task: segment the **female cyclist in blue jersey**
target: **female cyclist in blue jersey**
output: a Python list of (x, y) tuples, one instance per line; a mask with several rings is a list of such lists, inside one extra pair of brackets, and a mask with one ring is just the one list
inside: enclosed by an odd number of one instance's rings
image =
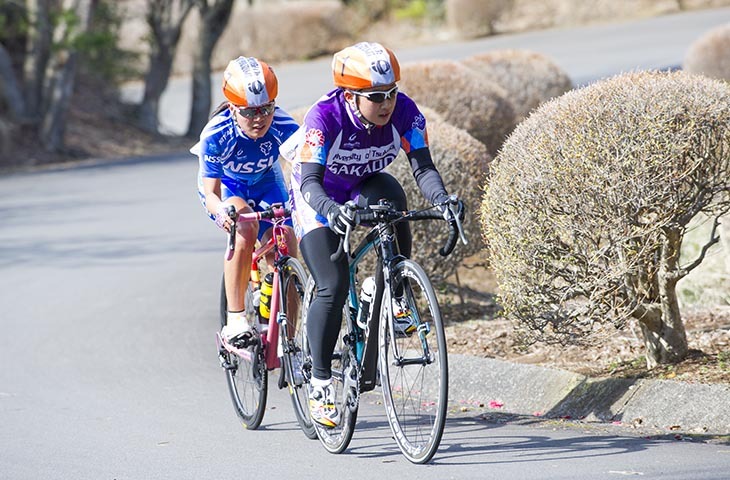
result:
[[(199, 157), (198, 189), (201, 200), (209, 215), (222, 230), (229, 231), (233, 224), (225, 210), (232, 204), (240, 214), (263, 209), (275, 203), (289, 203), (289, 198), (281, 167), (278, 161), (280, 145), (298, 129), (298, 125), (291, 116), (274, 104), (278, 89), (278, 82), (272, 68), (264, 62), (252, 57), (239, 57), (229, 63), (223, 75), (223, 91), (226, 101), (218, 108), (202, 131), (199, 142), (190, 150)], [(250, 334), (253, 319), (246, 319), (244, 312), (245, 293), (250, 273), (252, 255), (257, 239), (265, 242), (271, 235), (271, 223), (262, 220), (259, 224), (252, 222), (237, 224), (236, 247), (232, 260), (224, 262), (224, 279), (228, 308), (227, 323), (222, 330), (222, 337), (228, 341)], [(287, 227), (287, 244), (291, 255), (297, 255), (297, 243), (291, 227)]]
[[(294, 225), (304, 259), (317, 285), (317, 293), (308, 310), (307, 330), (313, 365), (310, 393), (310, 409), (313, 420), (325, 426), (333, 427), (339, 423), (339, 413), (334, 403), (334, 393), (331, 384), (331, 357), (337, 340), (342, 310), (349, 287), (348, 264), (345, 257), (334, 263), (329, 258), (339, 247), (339, 234), (343, 234), (347, 224), (354, 226), (358, 221), (343, 204), (351, 199), (361, 206), (376, 204), (381, 197), (391, 200), (397, 209), (407, 210), (406, 194), (397, 179), (382, 170), (393, 162), (401, 149), (407, 154), (418, 186), (425, 198), (435, 204), (449, 197), (430, 155), (425, 119), (412, 99), (399, 91), (396, 83), (400, 78), (399, 64), (394, 54), (380, 44), (362, 42), (334, 54), (332, 69), (336, 89), (323, 96), (307, 113), (300, 131), (281, 150), (294, 161), (291, 181)], [(397, 239), (401, 254), (411, 256), (411, 234), (407, 221), (397, 224)], [(395, 329), (406, 336), (415, 328), (395, 298), (395, 316), (403, 320)]]

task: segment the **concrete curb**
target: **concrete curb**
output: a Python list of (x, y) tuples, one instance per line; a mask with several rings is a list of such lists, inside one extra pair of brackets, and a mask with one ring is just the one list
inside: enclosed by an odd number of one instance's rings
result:
[(562, 370), (507, 362), (499, 360), (451, 354), (449, 358), (449, 395), (452, 402), (479, 402), (489, 407), (491, 401), (500, 404), (499, 411), (524, 415), (536, 415), (549, 418), (570, 418), (588, 421), (613, 422), (659, 428), (663, 430), (683, 433), (730, 434), (730, 385), (711, 385), (661, 380), (593, 378)]

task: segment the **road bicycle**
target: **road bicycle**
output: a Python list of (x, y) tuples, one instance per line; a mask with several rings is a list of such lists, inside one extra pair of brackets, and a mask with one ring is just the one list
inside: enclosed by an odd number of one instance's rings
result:
[[(448, 218), (449, 236), (440, 253), (445, 256), (451, 252), (459, 238), (466, 243), (461, 221), (463, 212), (455, 212), (456, 196), (451, 198), (440, 207), (452, 209), (450, 215), (444, 215), (438, 207), (417, 211), (396, 211), (387, 200), (362, 210), (349, 201), (348, 207), (358, 212), (363, 222), (373, 226), (351, 254), (349, 247), (351, 228), (347, 229), (338, 250), (332, 257), (333, 262), (342, 254), (348, 255), (350, 281), (349, 298), (343, 309), (341, 329), (332, 359), (332, 375), (337, 407), (341, 415), (340, 424), (333, 429), (314, 423), (316, 434), (327, 451), (340, 454), (347, 448), (353, 436), (361, 394), (381, 385), (387, 419), (399, 448), (408, 460), (414, 463), (427, 463), (439, 447), (445, 424), (448, 392), (448, 357), (443, 322), (434, 288), (425, 272), (416, 262), (398, 254), (395, 236), (395, 224), (404, 221)], [(416, 329), (411, 335), (395, 333), (393, 297), (405, 304)], [(374, 278), (361, 279), (359, 271), (363, 258), (373, 249), (378, 253)], [(302, 317), (305, 329), (309, 305), (317, 293), (314, 281), (310, 276), (304, 297)], [(375, 283), (368, 303), (368, 291), (358, 297), (358, 286)], [(306, 369), (310, 368), (309, 345), (304, 343)]]
[[(298, 424), (308, 438), (316, 438), (314, 427), (309, 415), (307, 390), (304, 381), (302, 344), (305, 332), (299, 319), (307, 275), (302, 265), (296, 258), (290, 257), (285, 240), (283, 222), (290, 217), (291, 211), (278, 203), (261, 212), (238, 214), (233, 206), (229, 207), (228, 214), (235, 222), (251, 222), (266, 218), (273, 222), (273, 236), (253, 252), (250, 276), (245, 299), (245, 312), (253, 331), (251, 337), (227, 342), (217, 333), (216, 338), (221, 366), (225, 369), (228, 388), (236, 413), (246, 428), (255, 429), (261, 425), (265, 411), (268, 389), (268, 371), (281, 367), (278, 384), (279, 388), (287, 387)], [(261, 298), (261, 278), (259, 266), (263, 258), (272, 251), (274, 255), (268, 324), (266, 328), (259, 327), (257, 298)], [(224, 279), (222, 283), (220, 309), (221, 327), (226, 323), (227, 302)], [(235, 228), (231, 228), (225, 257), (230, 260), (235, 249)]]

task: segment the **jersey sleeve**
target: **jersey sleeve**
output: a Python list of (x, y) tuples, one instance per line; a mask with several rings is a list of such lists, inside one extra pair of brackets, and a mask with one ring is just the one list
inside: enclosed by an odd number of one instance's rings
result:
[(275, 112), (275, 116), (274, 121), (277, 127), (281, 132), (281, 138), (282, 142), (286, 141), (289, 138), (299, 129), (299, 125), (289, 113), (278, 107)]
[(230, 154), (230, 132), (226, 124), (227, 120), (224, 115), (219, 114), (213, 117), (208, 123), (201, 133), (200, 140), (198, 144), (198, 152), (201, 176), (208, 178), (222, 178), (223, 174), (223, 163)]
[(425, 117), (412, 99), (404, 94), (399, 93), (397, 110), (394, 114), (394, 123), (401, 136), (401, 146), (407, 155), (411, 152), (428, 146), (428, 138)]
[(326, 126), (323, 120), (323, 116), (318, 110), (313, 108), (307, 114), (302, 125), (304, 138), (299, 154), (299, 160), (303, 163), (316, 163), (324, 166), (326, 164), (328, 148), (328, 143), (325, 136)]

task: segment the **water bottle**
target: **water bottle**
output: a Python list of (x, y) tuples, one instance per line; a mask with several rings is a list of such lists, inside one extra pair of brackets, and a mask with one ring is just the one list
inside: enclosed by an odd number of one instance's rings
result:
[(259, 313), (262, 320), (268, 320), (270, 315), (271, 298), (273, 287), (273, 272), (269, 272), (265, 276), (260, 289), (260, 294)]
[(375, 282), (374, 277), (370, 276), (364, 280), (361, 288), (360, 299), (360, 306), (356, 322), (359, 327), (363, 329), (366, 329), (369, 317), (372, 298), (375, 290)]

